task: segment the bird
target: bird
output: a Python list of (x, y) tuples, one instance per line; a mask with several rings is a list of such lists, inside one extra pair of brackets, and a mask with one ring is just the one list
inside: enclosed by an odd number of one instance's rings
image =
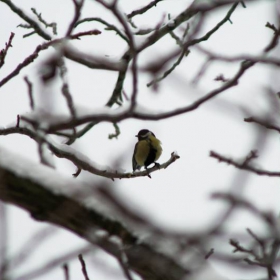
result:
[(137, 137), (138, 141), (135, 146), (132, 161), (133, 172), (138, 169), (139, 171), (143, 165), (144, 166), (146, 170), (148, 166), (153, 163), (157, 164), (156, 161), (158, 160), (162, 153), (162, 148), (160, 140), (156, 138), (155, 134), (149, 130), (147, 129), (143, 129), (138, 132), (138, 134), (134, 136)]

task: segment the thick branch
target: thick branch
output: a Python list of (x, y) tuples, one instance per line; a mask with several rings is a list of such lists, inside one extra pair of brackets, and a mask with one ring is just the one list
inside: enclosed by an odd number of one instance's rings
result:
[[(107, 231), (108, 236), (117, 236), (120, 240), (128, 260), (129, 267), (139, 274), (143, 279), (154, 280), (176, 280), (181, 279), (188, 274), (188, 271), (180, 266), (174, 261), (168, 257), (162, 254), (157, 252), (149, 245), (139, 241), (131, 232), (118, 221), (98, 212), (94, 208), (90, 209), (72, 198), (68, 195), (58, 194), (54, 194), (51, 190), (57, 190), (56, 193), (61, 189), (61, 184), (65, 183), (65, 188), (68, 186), (72, 189), (67, 181), (62, 177), (50, 185), (50, 181), (42, 179), (42, 182), (27, 176), (28, 172), (29, 164), (22, 165), (22, 172), (14, 172), (7, 167), (3, 166), (0, 167), (0, 200), (13, 204), (29, 212), (35, 219), (56, 225), (72, 232), (109, 253), (117, 258), (119, 254), (120, 245), (110, 241), (110, 238), (98, 238), (94, 233), (100, 229)], [(57, 173), (44, 166), (40, 166), (38, 172), (47, 173), (48, 176), (58, 176)], [(77, 198), (77, 193), (72, 195)], [(53, 175), (49, 174), (53, 171)], [(3, 156), (3, 149), (1, 153)], [(81, 182), (81, 188), (83, 187)]]

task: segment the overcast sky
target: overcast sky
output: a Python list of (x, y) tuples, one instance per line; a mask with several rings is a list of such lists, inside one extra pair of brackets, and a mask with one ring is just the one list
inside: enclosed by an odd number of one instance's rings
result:
[[(121, 169), (132, 171), (131, 160), (136, 139), (134, 135), (142, 128), (150, 129), (162, 141), (163, 153), (158, 162), (162, 163), (169, 159), (171, 152), (177, 151), (181, 158), (165, 170), (161, 170), (152, 174), (152, 179), (143, 177), (113, 182), (116, 191), (127, 205), (135, 209), (161, 227), (190, 232), (205, 229), (215, 221), (223, 211), (226, 205), (210, 199), (211, 193), (215, 191), (230, 191), (240, 193), (263, 210), (270, 210), (276, 215), (279, 211), (279, 178), (262, 177), (238, 170), (209, 157), (210, 149), (237, 159), (244, 158), (252, 149), (259, 149), (259, 158), (255, 161), (256, 165), (268, 170), (275, 171), (279, 170), (280, 147), (278, 133), (261, 130), (255, 125), (246, 123), (242, 119), (251, 116), (263, 116), (272, 111), (268, 88), (278, 91), (275, 77), (277, 73), (270, 68), (262, 65), (257, 65), (245, 73), (237, 86), (232, 88), (190, 113), (161, 121), (142, 121), (130, 119), (119, 123), (121, 133), (118, 139), (109, 140), (108, 135), (114, 132), (114, 127), (107, 123), (101, 123), (72, 146), (98, 164), (112, 167), (119, 161)], [(187, 105), (221, 85), (214, 78), (222, 73), (226, 78), (231, 78), (237, 70), (239, 64), (213, 63), (196, 86), (191, 83), (205, 60), (205, 56), (193, 47), (191, 53), (172, 74), (159, 84), (158, 93), (145, 85), (154, 78), (142, 72), (139, 78), (139, 104), (148, 109), (159, 111), (168, 110)], [(259, 1), (255, 3), (248, 3), (246, 10), (239, 5), (231, 17), (232, 23), (228, 22), (201, 47), (219, 54), (233, 56), (242, 54), (259, 55), (273, 34), (265, 25), (268, 21), (276, 25), (274, 1)], [(67, 112), (67, 107), (60, 93), (60, 86), (58, 82), (45, 87), (41, 85), (39, 78), (39, 69), (43, 62), (55, 52), (51, 48), (39, 56), (35, 63), (23, 70), (17, 77), (6, 84), (0, 90), (0, 126), (8, 126), (14, 123), (18, 114), (24, 114), (30, 111), (27, 90), (23, 77), (27, 75), (34, 85), (35, 105), (55, 114)], [(117, 72), (92, 70), (66, 60), (70, 88), (77, 106), (93, 111), (103, 106), (110, 96), (117, 77)], [(23, 39), (28, 30), (17, 27), (22, 21), (17, 15), (13, 14), (5, 4), (0, 2), (0, 17), (3, 25), (0, 31), (0, 48), (2, 49), (10, 36), (10, 32), (14, 32), (13, 48), (9, 50), (5, 64), (0, 73), (0, 80), (7, 75), (44, 40), (36, 35)], [(114, 32), (105, 31), (103, 26), (95, 22), (82, 24), (78, 31), (82, 31), (96, 28), (103, 32), (98, 36), (85, 38), (72, 44), (80, 50), (86, 51), (118, 61), (127, 47)], [(58, 229), (57, 233), (43, 243), (29, 261), (14, 273), (18, 276), (56, 256), (86, 243), (74, 235)], [(57, 21), (58, 29), (58, 37), (64, 35), (73, 15), (73, 6), (71, 1), (49, 1), (13, 0), (15, 4), (31, 15), (30, 7), (35, 7), (47, 22)], [(9, 247), (11, 255), (16, 253), (35, 232), (47, 226), (33, 221), (26, 212), (8, 206), (9, 220)], [(146, 14), (135, 18), (135, 23), (141, 28), (154, 26), (169, 13), (173, 18), (192, 1), (176, 0), (168, 0), (160, 3)], [(227, 225), (229, 236), (216, 243), (220, 250), (231, 251), (227, 240), (236, 234), (243, 233), (249, 227), (263, 234), (266, 229), (260, 221), (244, 211), (235, 214)], [(123, 279), (121, 272), (115, 273), (117, 265), (114, 260), (98, 250), (92, 253), (97, 258), (87, 257), (90, 264), (90, 279)], [(0, 146), (38, 163), (37, 145), (27, 137), (16, 135), (0, 137)], [(168, 37), (140, 55), (139, 64), (144, 65), (151, 60), (160, 59), (175, 44), (172, 38)], [(213, 265), (220, 274), (236, 279), (264, 275), (262, 271), (254, 272), (233, 270), (226, 265), (214, 263)], [(111, 15), (93, 1), (87, 1), (81, 17), (99, 17), (115, 22)], [(211, 29), (225, 16), (227, 9), (222, 9), (207, 18), (201, 34)], [(59, 172), (71, 177), (75, 170), (75, 166), (65, 160), (53, 158)], [(138, 7), (139, 1), (120, 0), (119, 4), (124, 13), (128, 13)], [(71, 279), (83, 279), (78, 260), (74, 260), (70, 265)], [(49, 274), (43, 276), (37, 279), (63, 279), (62, 269), (55, 269)], [(94, 175), (83, 172), (76, 180), (98, 180)], [(127, 76), (124, 88), (129, 96), (131, 90), (131, 77)], [(111, 265), (111, 269), (103, 271), (104, 260)], [(149, 2), (141, 0), (141, 6)], [(46, 103), (46, 94), (50, 100)], [(278, 116), (274, 115), (276, 121)]]

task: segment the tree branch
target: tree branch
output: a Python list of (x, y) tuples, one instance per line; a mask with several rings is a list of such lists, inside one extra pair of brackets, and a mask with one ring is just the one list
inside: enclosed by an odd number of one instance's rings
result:
[(245, 162), (240, 163), (228, 157), (223, 156), (213, 151), (210, 151), (210, 157), (216, 158), (219, 162), (224, 162), (237, 168), (243, 170), (249, 171), (258, 175), (265, 176), (274, 177), (278, 177), (280, 176), (280, 172), (269, 171), (257, 168), (243, 163)]
[(52, 39), (50, 35), (45, 32), (38, 24), (38, 23), (25, 14), (21, 9), (16, 6), (9, 0), (0, 0), (0, 2), (2, 2), (9, 6), (10, 9), (20, 17), (28, 23), (29, 23), (31, 27), (35, 30), (36, 33), (46, 40), (48, 40), (48, 41)]
[(69, 160), (80, 169), (89, 172), (93, 174), (111, 179), (128, 179), (132, 178), (150, 176), (150, 174), (156, 171), (161, 169), (165, 169), (175, 161), (180, 158), (177, 154), (173, 152), (169, 160), (162, 164), (159, 164), (147, 169), (148, 170), (138, 171), (133, 173), (129, 172), (124, 173), (117, 170), (110, 170), (102, 169), (99, 167), (95, 167), (95, 164), (86, 157), (82, 155), (78, 155), (76, 151), (70, 147), (66, 145), (56, 145), (53, 141), (49, 141), (41, 135), (43, 133), (37, 133), (32, 130), (28, 128), (22, 127), (12, 127), (5, 129), (0, 129), (0, 135), (20, 134), (28, 136), (34, 140), (38, 143), (42, 145), (43, 143), (47, 144), (51, 152), (53, 152), (56, 156), (60, 158), (64, 158)]
[[(188, 274), (188, 270), (182, 267), (171, 258), (154, 250), (151, 246), (142, 241), (141, 242), (120, 222), (105, 215), (93, 208), (86, 207), (76, 200), (84, 198), (91, 197), (98, 200), (97, 193), (94, 195), (96, 185), (88, 188), (86, 192), (81, 183), (73, 179), (73, 183), (66, 181), (63, 177), (57, 178), (59, 176), (56, 172), (47, 167), (34, 165), (33, 173), (30, 173), (31, 164), (27, 163), (21, 166), (21, 173), (18, 168), (15, 173), (10, 167), (15, 167), (18, 165), (9, 163), (9, 167), (4, 167), (8, 164), (7, 160), (9, 157), (6, 153), (4, 163), (0, 159), (0, 199), (5, 202), (15, 205), (31, 213), (32, 217), (38, 220), (53, 224), (64, 228), (106, 251), (110, 254), (118, 258), (119, 254), (119, 246), (109, 238), (100, 236), (97, 232), (101, 229), (107, 232), (108, 236), (117, 236), (121, 241), (131, 269), (140, 275), (143, 279), (166, 280), (176, 280), (181, 279)], [(58, 194), (61, 189), (60, 185), (68, 186), (76, 184), (76, 192), (72, 190), (72, 196), (70, 190), (65, 192), (67, 196), (62, 193)], [(48, 178), (55, 177), (59, 180), (42, 180), (42, 174)], [(1, 149), (1, 156), (5, 152)], [(16, 158), (18, 163), (21, 159)], [(41, 179), (36, 178), (38, 175)], [(51, 191), (54, 190), (56, 194)]]

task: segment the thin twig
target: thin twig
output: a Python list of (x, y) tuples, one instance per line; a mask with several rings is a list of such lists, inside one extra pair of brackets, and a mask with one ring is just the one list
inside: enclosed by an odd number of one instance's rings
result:
[(87, 245), (83, 247), (76, 250), (73, 250), (70, 252), (61, 256), (54, 258), (50, 261), (43, 264), (38, 268), (36, 268), (16, 278), (18, 280), (28, 280), (35, 279), (44, 274), (55, 268), (60, 265), (73, 259), (77, 256), (78, 253), (87, 254), (92, 251), (92, 246)]
[(82, 32), (77, 33), (69, 36), (70, 39), (80, 39), (80, 37), (85, 36), (93, 35), (97, 35), (101, 34), (101, 31), (100, 31), (96, 29), (93, 30)]
[(67, 69), (65, 63), (63, 59), (61, 59), (59, 65), (60, 71), (60, 75), (63, 82), (62, 89), (61, 88), (62, 93), (66, 100), (68, 108), (72, 117), (72, 118), (76, 118), (76, 112), (73, 99), (69, 89), (69, 83), (68, 85), (66, 74), (67, 76)]
[[(204, 41), (206, 41), (226, 23), (229, 19), (235, 10), (238, 4), (239, 3), (234, 3), (224, 18), (219, 22), (210, 30), (204, 35), (202, 37), (189, 40), (183, 44), (183, 46), (178, 50), (176, 50), (170, 54), (165, 58), (161, 59), (161, 61), (152, 62), (146, 67), (144, 68), (150, 71), (150, 69), (160, 69), (171, 60), (175, 57), (176, 57), (184, 51), (187, 53), (188, 48), (192, 46), (196, 45)], [(199, 28), (199, 25), (197, 25), (197, 28)]]
[(175, 70), (176, 67), (180, 65), (181, 62), (186, 55), (186, 54), (183, 50), (182, 52), (178, 58), (170, 68), (166, 71), (165, 71), (161, 77), (155, 79), (147, 84), (147, 87), (149, 87), (159, 82), (164, 79)]
[(129, 14), (127, 14), (127, 18), (130, 19), (135, 16), (138, 15), (143, 14), (153, 7), (157, 5), (157, 3), (161, 2), (162, 1), (164, 0), (155, 0), (151, 2), (147, 5), (139, 9), (134, 11)]
[(0, 0), (0, 2), (2, 2), (8, 5), (11, 10), (28, 23), (33, 28), (36, 33), (46, 40), (51, 40), (51, 36), (44, 31), (38, 24), (38, 23), (25, 14), (21, 9), (16, 6), (9, 0)]
[[(62, 51), (64, 56), (70, 59), (86, 66), (90, 68), (97, 69), (104, 69), (111, 70), (115, 71), (123, 68), (121, 63), (108, 62), (103, 59), (100, 59), (86, 55), (73, 49), (65, 47)], [(0, 87), (7, 83), (7, 82), (20, 73), (21, 70), (31, 64), (34, 60), (38, 58), (40, 52), (49, 48), (50, 46), (62, 43), (66, 39), (62, 38), (60, 39), (56, 39), (46, 43), (37, 46), (34, 52), (23, 60), (23, 62), (19, 63), (13, 71), (0, 81)]]
[(96, 21), (101, 23), (108, 27), (105, 29), (109, 31), (114, 31), (124, 40), (128, 43), (128, 38), (114, 25), (109, 23), (101, 18), (94, 17), (92, 18), (87, 18), (80, 20), (76, 22), (75, 27), (76, 27), (82, 23), (87, 22)]
[(69, 269), (68, 265), (66, 262), (62, 267), (64, 272), (65, 278), (65, 280), (70, 280)]
[(31, 8), (31, 10), (37, 17), (40, 22), (45, 25), (46, 28), (50, 27), (51, 29), (52, 27), (52, 31), (54, 35), (57, 35), (57, 24), (55, 22), (49, 23), (48, 23), (42, 18), (42, 14), (37, 12), (38, 11), (34, 8)]
[(113, 125), (115, 129), (115, 133), (109, 134), (108, 139), (111, 139), (116, 138), (117, 139), (120, 134), (120, 129), (117, 123), (113, 123)]
[(120, 256), (118, 257), (118, 261), (122, 269), (125, 276), (128, 280), (133, 280), (133, 278), (130, 271), (129, 272), (129, 267), (127, 261), (127, 257), (125, 256), (125, 252), (122, 250), (120, 250)]
[(88, 276), (87, 270), (86, 268), (86, 264), (81, 253), (80, 255), (79, 253), (78, 257), (81, 264), (82, 270), (82, 272), (84, 276), (85, 280), (90, 280)]
[(0, 81), (0, 87), (2, 86), (10, 80), (20, 73), (21, 70), (30, 64), (34, 62), (34, 61), (38, 56), (40, 51), (47, 49), (50, 45), (54, 44), (58, 41), (56, 40), (54, 41), (53, 41), (37, 46), (35, 50), (32, 54), (25, 58), (23, 62), (19, 63), (15, 69), (13, 71)]
[(9, 48), (13, 47), (12, 46), (12, 41), (14, 37), (15, 34), (12, 31), (11, 33), (8, 41), (9, 42), (5, 44), (5, 48), (0, 51), (0, 68), (4, 65), (6, 56), (8, 52)]
[(205, 254), (205, 259), (209, 259), (211, 255), (212, 256), (214, 254), (214, 250), (212, 247), (206, 255)]
[(90, 122), (98, 122), (102, 121), (113, 122), (119, 122), (126, 119), (132, 118), (136, 119), (149, 120), (159, 120), (164, 119), (183, 114), (188, 112), (193, 111), (203, 104), (216, 96), (220, 93), (232, 87), (237, 85), (240, 78), (248, 69), (254, 65), (254, 63), (249, 62), (245, 63), (242, 63), (239, 69), (233, 78), (218, 88), (210, 92), (204, 96), (198, 99), (194, 102), (188, 106), (165, 112), (161, 113), (154, 113), (150, 114), (141, 110), (130, 111), (129, 109), (125, 111), (119, 113), (113, 114), (103, 114), (82, 116), (73, 120), (69, 120), (62, 122), (54, 124), (50, 124), (48, 129), (46, 130), (48, 133), (52, 133), (58, 131), (58, 130), (69, 129), (82, 124)]
[(280, 132), (280, 127), (277, 126), (272, 124), (266, 120), (261, 120), (254, 117), (250, 117), (248, 118), (244, 118), (244, 121), (250, 123), (255, 123), (264, 127), (268, 129), (274, 130), (278, 132), (279, 134)]
[(79, 19), (81, 15), (81, 10), (83, 6), (84, 2), (84, 0), (72, 0), (73, 3), (75, 8), (75, 11), (73, 19), (69, 26), (65, 36), (66, 37), (70, 36), (72, 31), (75, 27), (75, 25)]
[(224, 162), (237, 168), (243, 170), (249, 171), (258, 175), (265, 176), (274, 177), (278, 177), (280, 176), (280, 172), (271, 171), (265, 170), (251, 166), (247, 165), (249, 164), (240, 163), (228, 157), (226, 157), (213, 151), (210, 151), (210, 157), (216, 158), (219, 162)]
[(28, 89), (28, 93), (30, 104), (31, 111), (32, 110), (34, 110), (34, 106), (33, 91), (33, 86), (31, 82), (30, 81), (26, 75), (24, 78), (25, 83), (26, 82)]

